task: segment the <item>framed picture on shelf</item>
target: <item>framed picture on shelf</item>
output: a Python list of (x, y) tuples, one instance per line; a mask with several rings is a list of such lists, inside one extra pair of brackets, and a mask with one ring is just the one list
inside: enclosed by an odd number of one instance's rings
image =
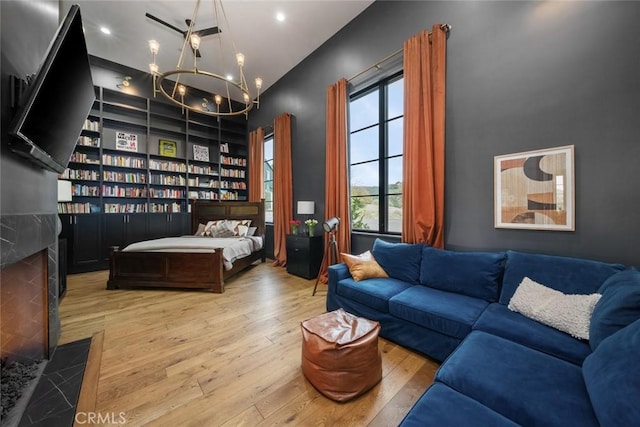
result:
[(174, 157), (176, 157), (177, 153), (177, 143), (174, 141), (167, 140), (163, 139), (159, 139), (159, 154), (163, 156)]
[(575, 186), (574, 161), (574, 145), (496, 156), (494, 158), (494, 219), (496, 228), (568, 231), (575, 231), (574, 190)]
[(138, 152), (138, 135), (134, 134), (118, 131), (116, 133), (116, 149), (119, 150), (133, 152)]
[(193, 156), (194, 160), (199, 161), (209, 162), (209, 148), (206, 146), (202, 146), (193, 144)]

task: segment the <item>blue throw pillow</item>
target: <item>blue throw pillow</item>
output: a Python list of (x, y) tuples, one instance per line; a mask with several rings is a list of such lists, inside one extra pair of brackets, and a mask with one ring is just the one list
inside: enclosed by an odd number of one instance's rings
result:
[(458, 252), (438, 249), (426, 246), (422, 250), (422, 258), (420, 274), (420, 284), (434, 288), (478, 298), (491, 302), (497, 301), (500, 283), (503, 271), (503, 263), (506, 253), (474, 252)]
[(376, 239), (372, 248), (372, 252), (375, 259), (390, 277), (410, 283), (417, 284), (419, 280), (420, 264), (423, 244), (392, 243), (384, 241), (380, 239)]
[(521, 253), (513, 251), (507, 251), (507, 256), (501, 293), (499, 301), (506, 306), (524, 277), (528, 277), (536, 282), (552, 288), (567, 294), (589, 294), (596, 293), (605, 280), (617, 272), (624, 270), (624, 266), (620, 264), (612, 264), (584, 259), (546, 255)]
[(601, 341), (640, 318), (640, 272), (634, 269), (629, 269), (611, 276), (604, 282), (599, 291), (602, 295), (592, 314), (589, 335), (589, 343), (593, 352), (597, 348)]
[(640, 319), (605, 339), (601, 343), (594, 352), (585, 359), (582, 370), (584, 380), (595, 413), (601, 426), (640, 426), (640, 405), (638, 405), (638, 397), (640, 393), (640, 369), (638, 369), (638, 355), (640, 355)]

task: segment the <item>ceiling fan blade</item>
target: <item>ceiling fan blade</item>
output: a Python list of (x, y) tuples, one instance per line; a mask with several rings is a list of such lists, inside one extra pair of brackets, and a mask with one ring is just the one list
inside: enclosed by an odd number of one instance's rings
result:
[(217, 34), (221, 32), (218, 26), (214, 27), (212, 27), (196, 31), (194, 31), (194, 33), (201, 37)]
[(148, 13), (145, 13), (145, 16), (179, 33), (184, 35), (186, 32), (166, 22)]

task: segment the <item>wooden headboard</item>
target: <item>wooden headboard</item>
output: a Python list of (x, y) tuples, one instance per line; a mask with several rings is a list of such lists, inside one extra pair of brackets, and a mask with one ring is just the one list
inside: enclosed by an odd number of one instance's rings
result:
[(266, 229), (265, 224), (264, 205), (264, 201), (258, 202), (234, 201), (211, 201), (198, 200), (194, 201), (190, 201), (191, 211), (191, 234), (196, 232), (199, 224), (205, 224), (209, 221), (223, 219), (233, 219), (237, 220), (250, 219), (252, 227), (257, 227), (256, 235), (265, 235)]

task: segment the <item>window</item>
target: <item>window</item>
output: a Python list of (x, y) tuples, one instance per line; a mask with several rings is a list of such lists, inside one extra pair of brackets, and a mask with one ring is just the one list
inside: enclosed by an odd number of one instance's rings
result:
[(264, 186), (265, 208), (265, 222), (269, 223), (273, 223), (273, 182), (274, 178), (273, 159), (273, 135), (272, 135), (265, 138), (264, 143)]
[(403, 78), (401, 74), (391, 77), (352, 95), (350, 99), (349, 121), (350, 137), (349, 145), (351, 221), (352, 230), (361, 231), (372, 231), (384, 233), (402, 233), (402, 185), (403, 163)]

